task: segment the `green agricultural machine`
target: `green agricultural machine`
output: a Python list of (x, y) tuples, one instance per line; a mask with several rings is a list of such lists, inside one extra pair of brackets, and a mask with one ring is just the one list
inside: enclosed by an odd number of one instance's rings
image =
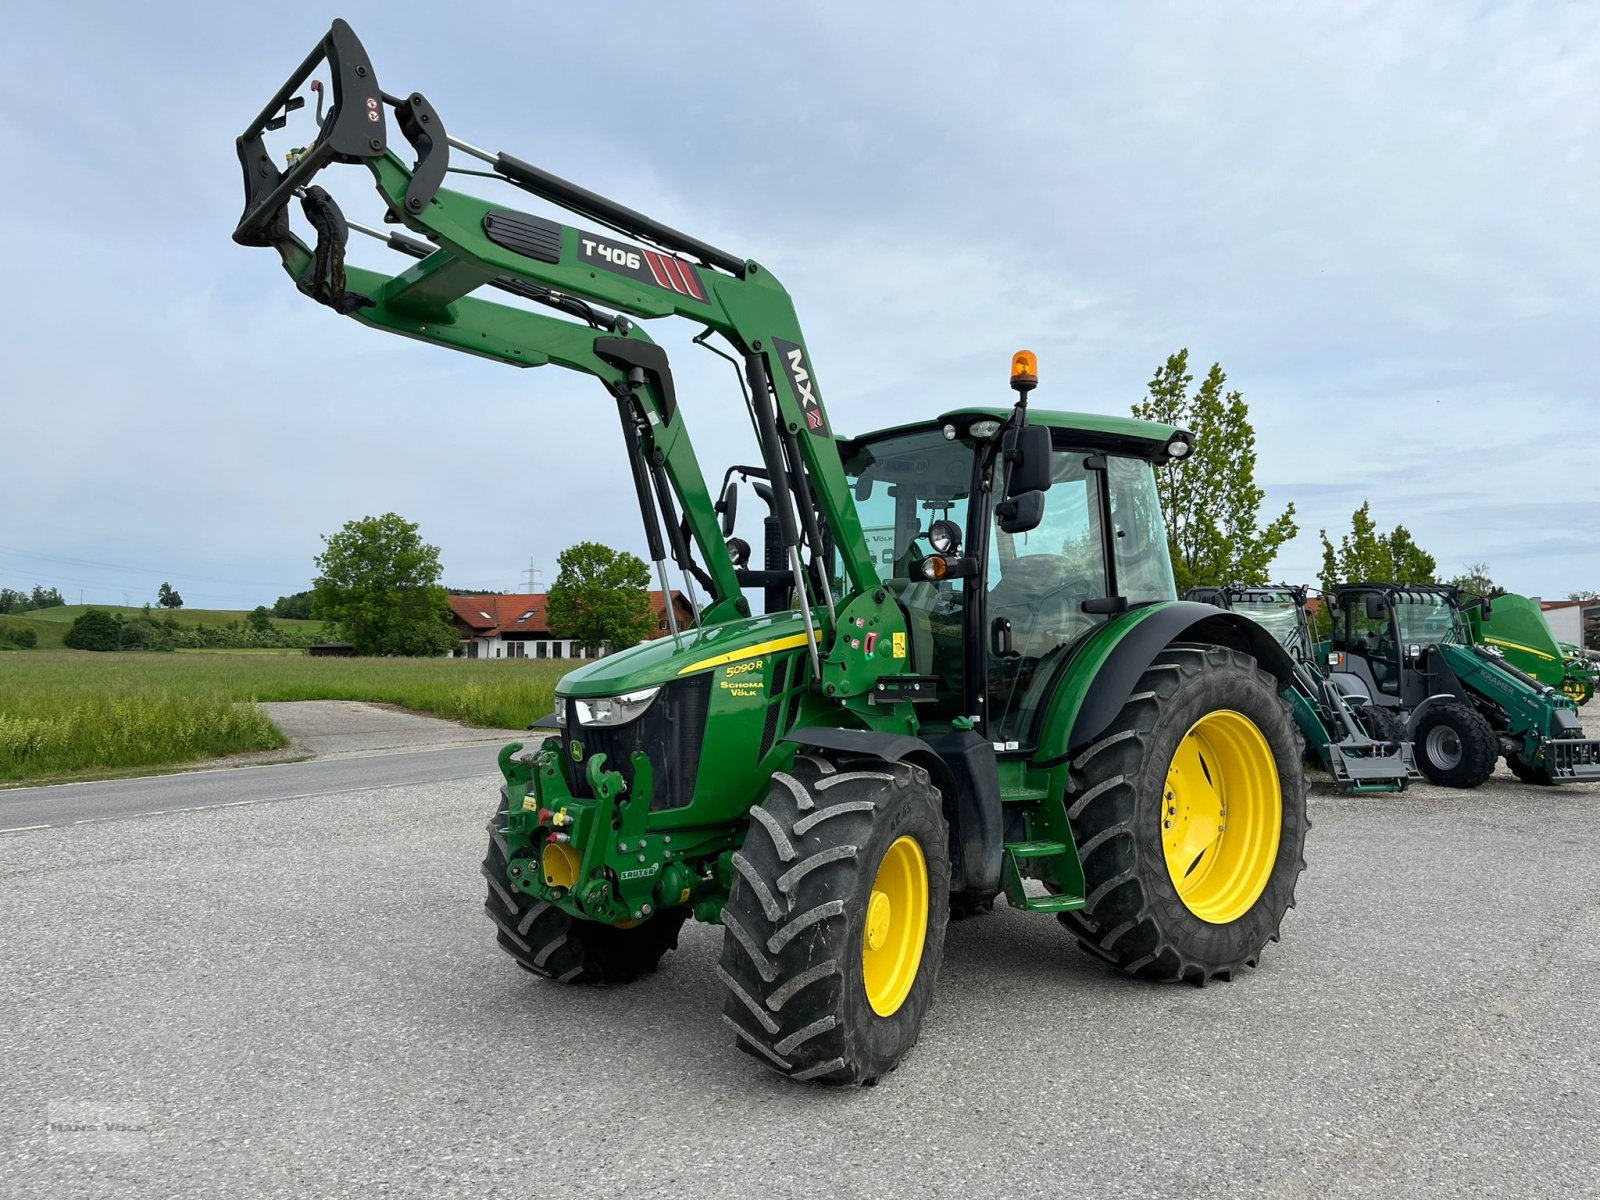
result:
[[(1297, 735), (1278, 694), (1294, 677), (1292, 660), (1254, 621), (1176, 599), (1153, 469), (1190, 454), (1191, 436), (1165, 424), (1030, 408), (1034, 356), (1015, 356), (1010, 404), (962, 406), (855, 438), (836, 434), (789, 295), (762, 263), (714, 247), (508, 154), (485, 151), (451, 135), (424, 95), (385, 93), (350, 26), (337, 23), (237, 140), (247, 200), (234, 240), (275, 250), (299, 291), (363, 325), (521, 368), (554, 364), (597, 379), (619, 423), (648, 551), (666, 588), (670, 555), (695, 615), (660, 638), (581, 666), (561, 679), (547, 735), (500, 752), (505, 783), (489, 823), (487, 908), (502, 948), (528, 972), (567, 984), (620, 984), (655, 970), (688, 919), (722, 925), (722, 1011), (739, 1047), (792, 1079), (873, 1084), (913, 1046), (932, 997), (949, 913), (982, 910), (1002, 894), (1016, 909), (1057, 917), (1088, 952), (1140, 979), (1208, 983), (1255, 965), (1293, 901), (1308, 823)], [(735, 364), (760, 463), (730, 466), (715, 492), (701, 473), (667, 356), (641, 322), (677, 316)], [(355, 225), (313, 177), (334, 163), (366, 168), (386, 209), (388, 230)], [(585, 222), (571, 226), (444, 187), (454, 157)], [(393, 274), (345, 264), (349, 232), (369, 233), (414, 261)], [(307, 86), (317, 97), (316, 132), (280, 159), (265, 144), (303, 106)], [(741, 493), (763, 504), (760, 565), (736, 530)], [(303, 240), (290, 227), (296, 197), (315, 239)], [(397, 128), (411, 153), (390, 149)]]
[(1593, 696), (1600, 676), (1600, 665), (1578, 648), (1557, 641), (1538, 603), (1520, 595), (1504, 593), (1491, 597), (1480, 597), (1464, 603), (1462, 608), (1473, 643), (1497, 648), (1509, 663), (1546, 686), (1557, 688), (1581, 706)]
[(1474, 788), (1489, 778), (1500, 755), (1523, 781), (1545, 784), (1600, 780), (1600, 740), (1586, 739), (1572, 699), (1514, 666), (1496, 646), (1474, 643), (1458, 589), (1447, 585), (1357, 583), (1338, 587), (1329, 597), (1333, 620), (1332, 639), (1320, 645), (1330, 679), (1350, 696), (1403, 715), (1422, 775), (1437, 785)]
[(1404, 791), (1409, 780), (1418, 776), (1404, 722), (1397, 710), (1374, 706), (1347, 695), (1323, 674), (1315, 653), (1315, 644), (1307, 614), (1307, 588), (1293, 585), (1235, 585), (1189, 589), (1184, 598), (1247, 615), (1271, 634), (1295, 661), (1294, 678), (1282, 694), (1304, 739), (1308, 755), (1326, 771), (1340, 793)]

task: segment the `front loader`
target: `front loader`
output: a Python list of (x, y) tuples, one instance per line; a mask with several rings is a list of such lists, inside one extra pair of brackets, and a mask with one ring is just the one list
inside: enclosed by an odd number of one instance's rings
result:
[[(545, 736), (500, 752), (505, 783), (489, 824), (487, 909), (502, 948), (528, 972), (564, 983), (618, 984), (655, 970), (689, 918), (722, 926), (722, 1013), (740, 1048), (792, 1079), (872, 1084), (913, 1046), (933, 992), (949, 913), (982, 911), (1000, 894), (1018, 910), (1058, 917), (1088, 952), (1138, 978), (1206, 983), (1253, 965), (1278, 932), (1304, 863), (1305, 786), (1293, 724), (1276, 695), (1294, 676), (1291, 658), (1253, 621), (1176, 599), (1154, 472), (1189, 455), (1191, 436), (1166, 424), (1031, 408), (1038, 368), (1027, 351), (1014, 356), (1008, 405), (961, 405), (855, 438), (836, 433), (789, 295), (762, 263), (720, 249), (510, 155), (482, 150), (450, 134), (427, 97), (385, 93), (351, 27), (338, 21), (237, 141), (247, 200), (234, 240), (273, 249), (302, 293), (361, 324), (521, 368), (553, 364), (597, 379), (619, 423), (649, 553), (665, 586), (671, 561), (693, 605), (693, 620), (658, 639), (579, 667), (561, 679)], [(643, 321), (680, 317), (735, 365), (759, 460), (730, 467), (715, 491), (701, 474), (666, 352), (645, 333)], [(384, 208), (383, 226), (356, 225), (314, 179), (335, 163), (366, 168)], [(575, 226), (445, 187), (460, 175), (487, 175), (584, 222)], [(368, 233), (412, 260), (392, 274), (345, 263), (350, 232)], [(307, 87), (317, 99), (315, 129), (280, 159), (265, 144), (303, 109)], [(763, 505), (759, 557), (737, 533), (740, 495)], [(293, 230), (296, 199), (316, 237), (308, 242)]]
[(1367, 704), (1345, 694), (1324, 675), (1316, 659), (1315, 644), (1307, 614), (1307, 588), (1293, 585), (1256, 586), (1237, 584), (1221, 587), (1192, 588), (1184, 597), (1247, 615), (1274, 636), (1295, 661), (1295, 674), (1283, 694), (1312, 758), (1329, 774), (1340, 793), (1403, 791), (1411, 779), (1418, 777), (1410, 742), (1406, 739), (1404, 723), (1393, 710)]
[(1460, 788), (1476, 787), (1488, 779), (1502, 754), (1513, 773), (1526, 782), (1549, 784), (1600, 780), (1600, 739), (1586, 739), (1572, 698), (1515, 667), (1497, 646), (1475, 643), (1461, 608), (1461, 590), (1449, 585), (1358, 583), (1337, 587), (1329, 598), (1333, 620), (1332, 637), (1320, 646), (1331, 680), (1349, 695), (1403, 716), (1422, 773), (1431, 783)]

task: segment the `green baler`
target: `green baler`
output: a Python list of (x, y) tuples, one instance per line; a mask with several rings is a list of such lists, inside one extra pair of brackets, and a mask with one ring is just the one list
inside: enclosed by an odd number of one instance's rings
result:
[[(666, 636), (580, 667), (562, 678), (545, 737), (501, 751), (505, 783), (489, 824), (487, 908), (504, 951), (529, 972), (566, 983), (622, 983), (654, 970), (689, 918), (723, 925), (723, 1014), (741, 1048), (793, 1079), (871, 1084), (914, 1044), (937, 976), (948, 914), (981, 910), (1001, 894), (1023, 911), (1057, 916), (1088, 952), (1137, 977), (1205, 983), (1253, 965), (1278, 932), (1304, 863), (1305, 787), (1293, 725), (1277, 697), (1295, 666), (1273, 639), (1243, 617), (1175, 599), (1154, 471), (1190, 453), (1190, 435), (1166, 425), (1029, 408), (1037, 367), (1026, 351), (1014, 358), (1010, 406), (954, 405), (936, 416), (853, 438), (835, 433), (789, 295), (761, 263), (724, 251), (513, 157), (454, 138), (425, 96), (385, 93), (350, 26), (339, 21), (237, 140), (247, 202), (234, 240), (275, 250), (301, 292), (364, 325), (522, 368), (553, 363), (598, 379), (618, 414), (649, 553), (666, 588), (669, 557), (693, 605), (693, 621)], [(709, 488), (692, 447), (668, 358), (639, 322), (668, 316), (691, 321), (735, 363), (760, 457)], [(454, 155), (606, 232), (568, 225), (443, 187)], [(333, 163), (367, 168), (393, 230), (355, 226), (313, 178)], [(303, 106), (302, 87), (319, 83), (316, 131), (280, 165), (265, 143)], [(415, 262), (393, 275), (344, 264), (349, 232), (369, 233)], [(752, 493), (765, 507), (760, 565), (735, 531), (738, 496)], [(316, 235), (311, 245), (290, 228), (295, 197)], [(389, 148), (391, 121), (412, 148), (411, 163)]]
[(1497, 648), (1509, 663), (1546, 686), (1556, 688), (1582, 705), (1593, 696), (1600, 676), (1600, 666), (1583, 650), (1557, 642), (1538, 602), (1519, 595), (1503, 593), (1492, 597), (1479, 597), (1463, 605), (1463, 612), (1473, 643)]

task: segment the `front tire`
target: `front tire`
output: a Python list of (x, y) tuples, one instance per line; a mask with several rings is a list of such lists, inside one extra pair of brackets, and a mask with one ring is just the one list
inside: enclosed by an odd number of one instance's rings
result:
[(1247, 655), (1220, 647), (1173, 646), (1151, 663), (1107, 733), (1073, 760), (1068, 787), (1069, 816), (1082, 858), (1087, 906), (1060, 918), (1086, 951), (1139, 978), (1204, 984), (1257, 964), (1263, 945), (1277, 939), (1305, 862), (1306, 786), (1294, 724), (1278, 697), (1276, 682)]
[(662, 956), (677, 946), (678, 934), (689, 912), (684, 908), (670, 908), (637, 925), (626, 929), (575, 918), (549, 903), (510, 888), (505, 798), (503, 792), (501, 802), (487, 827), (490, 839), (482, 871), (488, 882), (485, 911), (497, 928), (497, 942), (525, 971), (563, 983), (598, 985), (627, 983), (657, 970)]
[(1423, 710), (1415, 723), (1413, 740), (1416, 759), (1420, 771), (1430, 782), (1442, 786), (1467, 789), (1479, 786), (1493, 774), (1499, 751), (1499, 739), (1485, 717), (1468, 703), (1451, 699), (1440, 701)]
[(940, 793), (920, 767), (858, 759), (838, 763), (803, 753), (789, 772), (774, 773), (766, 801), (751, 812), (749, 835), (733, 859), (736, 875), (723, 916), (725, 938), (718, 974), (725, 987), (724, 1020), (735, 1030), (739, 1047), (790, 1078), (836, 1084), (874, 1084), (914, 1046), (932, 997), (949, 911), (948, 833)]

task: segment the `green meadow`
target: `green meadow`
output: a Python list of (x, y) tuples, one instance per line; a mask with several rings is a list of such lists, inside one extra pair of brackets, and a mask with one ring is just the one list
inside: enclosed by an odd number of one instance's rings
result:
[(555, 684), (569, 664), (522, 660), (312, 658), (301, 653), (261, 652), (97, 653), (41, 649), (0, 655), (0, 782), (35, 781), (157, 768), (284, 746), (285, 738), (256, 706), (256, 702), (335, 699), (386, 703), (483, 727), (520, 728), (552, 710)]

